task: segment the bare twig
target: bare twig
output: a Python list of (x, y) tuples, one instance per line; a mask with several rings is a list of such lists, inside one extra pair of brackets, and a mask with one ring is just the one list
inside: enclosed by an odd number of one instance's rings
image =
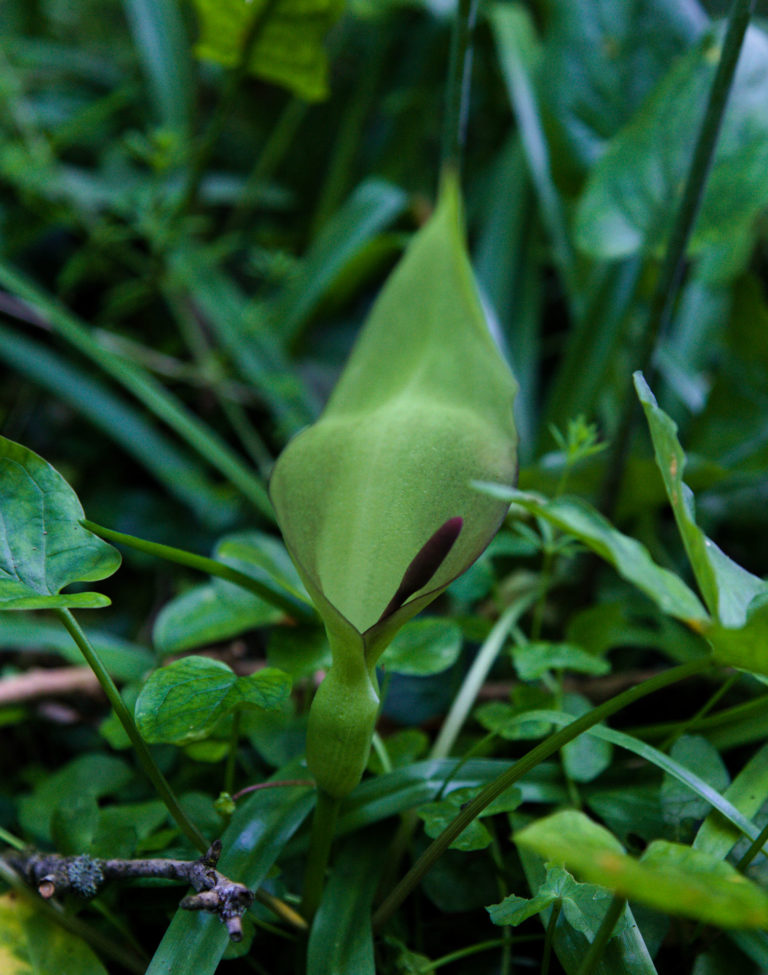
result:
[(66, 667), (62, 668), (36, 669), (4, 678), (0, 682), (0, 706), (8, 706), (26, 701), (49, 697), (67, 696), (74, 693), (87, 694), (91, 696), (101, 696), (101, 689), (95, 676), (88, 667)]
[(249, 888), (228, 878), (215, 869), (221, 853), (221, 842), (217, 840), (200, 859), (192, 861), (159, 858), (129, 860), (92, 858), (86, 855), (66, 856), (33, 852), (25, 854), (9, 853), (5, 855), (6, 862), (15, 870), (47, 900), (57, 894), (73, 892), (88, 899), (94, 897), (105, 882), (116, 879), (159, 878), (186, 883), (194, 887), (195, 893), (184, 897), (180, 905), (184, 910), (205, 911), (216, 914), (225, 925), (232, 940), (236, 942), (242, 940), (242, 916), (253, 902), (255, 894)]

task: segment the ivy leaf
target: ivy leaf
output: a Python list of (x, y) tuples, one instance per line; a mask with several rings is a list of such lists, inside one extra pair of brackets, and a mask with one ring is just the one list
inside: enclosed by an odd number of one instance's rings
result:
[(290, 693), (291, 682), (289, 676), (274, 668), (266, 668), (252, 675), (239, 677), (223, 662), (204, 657), (191, 656), (176, 661), (154, 672), (147, 681), (137, 699), (135, 712), (138, 728), (148, 743), (184, 744), (204, 738), (211, 733), (219, 721), (235, 710), (243, 708), (278, 710)]
[(282, 85), (309, 102), (327, 98), (327, 59), (323, 44), (324, 36), (343, 12), (344, 0), (206, 0), (194, 0), (200, 23), (200, 36), (196, 51), (198, 57), (232, 67), (239, 63), (249, 32), (254, 28), (257, 32), (248, 64), (248, 72), (265, 80)]
[(120, 565), (121, 557), (117, 550), (82, 527), (80, 522), (85, 516), (75, 492), (52, 466), (28, 448), (0, 437), (0, 610), (18, 610), (64, 608), (98, 608), (111, 604), (107, 597), (94, 592), (60, 593), (61, 589), (71, 584), (101, 580), (113, 574)]

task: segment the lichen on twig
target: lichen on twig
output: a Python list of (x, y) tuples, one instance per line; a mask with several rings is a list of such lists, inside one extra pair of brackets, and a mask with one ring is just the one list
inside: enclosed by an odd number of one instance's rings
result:
[(236, 942), (242, 940), (242, 916), (253, 902), (255, 894), (249, 888), (228, 878), (215, 869), (222, 851), (218, 839), (200, 859), (191, 861), (171, 859), (107, 859), (93, 858), (87, 855), (68, 856), (35, 852), (6, 854), (3, 859), (46, 899), (72, 891), (88, 899), (94, 897), (106, 881), (142, 878), (158, 878), (187, 883), (193, 887), (196, 892), (183, 898), (180, 905), (183, 909), (204, 911), (216, 914), (225, 925), (231, 939)]

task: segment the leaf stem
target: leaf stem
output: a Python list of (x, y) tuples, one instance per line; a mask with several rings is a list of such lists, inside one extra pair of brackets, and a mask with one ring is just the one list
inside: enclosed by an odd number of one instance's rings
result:
[(542, 959), (540, 970), (540, 975), (549, 975), (553, 941), (558, 919), (561, 912), (562, 904), (561, 900), (557, 899), (553, 904), (548, 923), (546, 928)]
[(626, 906), (626, 898), (614, 895), (595, 936), (577, 971), (577, 975), (591, 975), (595, 970), (610, 939), (616, 925)]
[(141, 766), (170, 813), (188, 840), (202, 853), (206, 853), (210, 845), (199, 830), (186, 815), (165, 777), (156, 764), (114, 682), (70, 610), (57, 608), (54, 612), (79, 648), (88, 664), (98, 679), (107, 697), (131, 742)]
[(472, 37), (478, 6), (478, 0), (458, 0), (456, 16), (453, 29), (447, 85), (442, 148), (441, 169), (443, 173), (449, 170), (460, 171), (463, 152), (465, 144), (472, 66)]
[(329, 794), (322, 789), (318, 789), (311, 832), (309, 853), (306, 866), (303, 897), (301, 907), (301, 913), (309, 923), (318, 909), (322, 896), (326, 870), (333, 840), (336, 821), (341, 800)]
[[(733, 0), (719, 60), (694, 149), (683, 192), (672, 226), (663, 263), (656, 281), (641, 342), (633, 372), (638, 368), (653, 382), (653, 357), (660, 337), (668, 325), (682, 282), (687, 245), (700, 210), (728, 98), (732, 85), (743, 41), (756, 0)], [(627, 396), (606, 470), (601, 509), (610, 516), (616, 505), (634, 420), (639, 413), (635, 396)]]
[(316, 621), (316, 616), (308, 604), (304, 604), (298, 599), (273, 589), (260, 581), (220, 561), (170, 546), (143, 539), (102, 526), (88, 520), (84, 520), (80, 523), (89, 531), (105, 540), (121, 544), (157, 558), (183, 565), (213, 576), (219, 577), (253, 593), (260, 598), (283, 611), (292, 618), (307, 622)]
[(378, 908), (373, 919), (374, 926), (380, 926), (389, 918), (451, 844), (476, 817), (495, 799), (514, 783), (569, 742), (610, 716), (650, 694), (715, 666), (715, 661), (707, 657), (669, 669), (617, 695), (573, 721), (541, 742), (485, 787), (430, 845)]

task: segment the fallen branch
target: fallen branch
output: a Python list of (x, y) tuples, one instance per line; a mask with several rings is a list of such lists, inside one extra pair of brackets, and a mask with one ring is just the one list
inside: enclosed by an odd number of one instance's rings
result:
[(117, 879), (159, 878), (186, 883), (192, 886), (197, 893), (184, 897), (180, 904), (183, 909), (216, 914), (225, 925), (232, 940), (236, 942), (242, 940), (242, 916), (253, 902), (255, 894), (245, 885), (232, 881), (216, 870), (221, 851), (221, 842), (217, 840), (199, 860), (189, 861), (170, 859), (96, 859), (86, 855), (70, 856), (36, 853), (7, 853), (4, 860), (46, 899), (71, 891), (88, 899), (96, 895), (106, 881)]

